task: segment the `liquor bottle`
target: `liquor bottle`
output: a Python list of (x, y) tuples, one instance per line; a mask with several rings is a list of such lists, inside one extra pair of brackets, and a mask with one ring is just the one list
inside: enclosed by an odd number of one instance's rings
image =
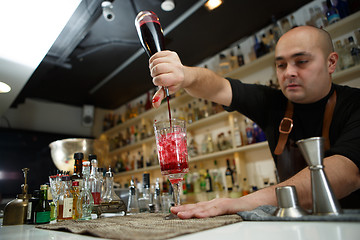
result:
[(155, 207), (155, 213), (158, 213), (162, 211), (161, 199), (160, 182), (159, 178), (156, 178), (155, 186), (155, 190), (153, 198), (153, 203)]
[(334, 23), (339, 21), (340, 20), (340, 16), (338, 11), (336, 7), (332, 4), (331, 0), (327, 0), (326, 2), (327, 6), (326, 16), (329, 24), (330, 25)]
[[(97, 156), (93, 154), (89, 154), (89, 160), (91, 163), (91, 171), (89, 179), (90, 190), (93, 197), (94, 203), (96, 205), (100, 204), (101, 199), (100, 195), (101, 189), (100, 180), (97, 173), (98, 167)], [(119, 169), (122, 170), (122, 169), (123, 168)]]
[(326, 16), (325, 15), (322, 11), (319, 6), (315, 6), (314, 9), (314, 14), (315, 18), (314, 19), (316, 26), (316, 27), (320, 28), (324, 28), (328, 26), (329, 24), (329, 23)]
[(237, 59), (238, 65), (239, 67), (245, 64), (244, 56), (242, 51), (241, 48), (240, 44), (238, 44), (237, 47)]
[(50, 189), (49, 191), (49, 187), (47, 193), (48, 197), (47, 197), (49, 202), (50, 208), (50, 222), (56, 220), (56, 205), (53, 199), (52, 194)]
[(140, 212), (139, 207), (138, 201), (137, 197), (135, 184), (133, 179), (131, 179), (129, 190), (129, 196), (127, 208), (127, 213), (128, 215), (132, 215), (136, 214)]
[(343, 58), (344, 54), (345, 56), (344, 49), (344, 48), (341, 42), (341, 40), (337, 40), (334, 47), (336, 52), (338, 53), (339, 57), (337, 62), (336, 69), (338, 71), (340, 71), (344, 69)]
[(97, 175), (98, 178), (100, 183), (100, 201), (102, 201), (102, 199), (105, 193), (105, 184), (104, 175), (103, 170), (104, 172), (103, 168), (98, 168)]
[(290, 22), (287, 17), (286, 17), (282, 19), (281, 22), (281, 27), (283, 32), (285, 33), (291, 29), (291, 25)]
[(201, 191), (200, 180), (201, 182), (200, 175), (197, 169), (197, 165), (194, 165), (194, 171), (192, 173), (192, 178), (194, 193), (200, 193)]
[(82, 162), (84, 158), (84, 154), (82, 152), (78, 152), (74, 154), (74, 161), (75, 159), (74, 168), (74, 172), (72, 176), (71, 177), (71, 181), (78, 181), (81, 188), (82, 184), (82, 177), (83, 179), (82, 172)]
[(214, 168), (212, 173), (213, 175), (213, 187), (214, 191), (222, 191), (223, 189), (223, 187), (221, 179), (221, 173), (219, 171), (217, 164), (217, 160), (214, 160)]
[(273, 15), (271, 19), (272, 21), (272, 30), (274, 37), (275, 43), (277, 43), (277, 42), (280, 38), (282, 36), (282, 32), (278, 24), (274, 15)]
[(199, 107), (196, 101), (195, 102), (194, 100), (193, 105), (194, 121), (197, 121), (201, 119), (201, 115)]
[(143, 189), (142, 196), (139, 197), (138, 200), (140, 211), (141, 212), (149, 212), (150, 196), (150, 174), (148, 173), (144, 173), (143, 176)]
[(247, 182), (247, 178), (243, 178), (242, 187), (242, 196), (248, 195), (250, 192), (249, 187)]
[(230, 167), (230, 163), (229, 159), (226, 160), (227, 164), (227, 168), (225, 172), (226, 184), (226, 186), (228, 191), (232, 191), (233, 189), (234, 180), (233, 175), (232, 169)]
[(73, 196), (70, 190), (71, 190), (71, 181), (69, 176), (64, 174), (61, 178), (62, 184), (61, 191), (57, 204), (57, 222), (61, 221), (68, 220), (72, 219), (73, 211)]
[(34, 222), (34, 212), (35, 208), (37, 205), (40, 199), (39, 200), (40, 194), (40, 190), (34, 190), (34, 191), (31, 198), (29, 199), (28, 203), (27, 212), (26, 223), (29, 224), (33, 224)]
[(246, 130), (247, 144), (250, 144), (255, 143), (254, 133), (252, 124), (250, 123), (253, 121), (249, 120), (251, 119), (245, 118)]
[(352, 36), (351, 35), (348, 39), (349, 43), (349, 50), (351, 54), (351, 55), (353, 58), (355, 65), (356, 65), (360, 64), (360, 46), (356, 44), (355, 44), (354, 40)]
[(235, 159), (233, 159), (233, 164), (232, 173), (234, 181), (233, 188), (234, 191), (239, 192), (240, 190), (240, 185), (238, 180), (238, 176), (237, 172)]
[(237, 56), (235, 56), (234, 51), (230, 51), (230, 69), (231, 71), (239, 67), (238, 62)]
[(222, 75), (223, 75), (229, 72), (231, 69), (230, 63), (226, 57), (226, 55), (224, 54), (220, 54), (219, 57), (219, 74)]
[(241, 132), (239, 124), (238, 119), (235, 115), (233, 119), (234, 121), (234, 139), (235, 147), (239, 147), (243, 145), (242, 135)]
[(292, 16), (291, 14), (290, 19), (291, 27), (294, 28), (298, 26), (298, 25), (293, 14)]
[(344, 50), (342, 56), (343, 65), (344, 69), (346, 69), (354, 66), (355, 64), (354, 58), (353, 57), (351, 53), (351, 50), (349, 40), (350, 39), (346, 38), (344, 40)]
[(90, 170), (90, 162), (88, 161), (84, 161), (83, 164), (83, 170), (82, 168), (83, 174), (83, 185), (81, 188), (80, 194), (77, 203), (77, 208), (80, 214), (79, 219), (82, 220), (87, 220), (91, 219), (91, 214), (94, 203), (93, 197), (91, 193), (89, 184)]
[(213, 186), (211, 177), (209, 173), (209, 169), (206, 170), (206, 175), (205, 179), (206, 183), (206, 192), (212, 192), (213, 190)]
[(187, 116), (188, 124), (190, 124), (194, 122), (194, 116), (191, 104), (190, 102), (188, 105), (188, 114)]
[(211, 133), (210, 132), (207, 134), (206, 143), (206, 147), (207, 151), (205, 152), (209, 153), (213, 153), (214, 151), (214, 144), (213, 142)]
[(79, 182), (77, 181), (73, 181), (72, 184), (71, 192), (73, 196), (73, 219), (76, 220), (80, 218), (81, 209), (78, 209), (78, 205), (77, 205), (80, 194), (80, 190)]
[(42, 224), (49, 223), (50, 221), (50, 214), (51, 210), (50, 205), (48, 201), (47, 196), (48, 186), (46, 185), (41, 185), (40, 190), (40, 194), (39, 201), (34, 210), (34, 223), (37, 224)]

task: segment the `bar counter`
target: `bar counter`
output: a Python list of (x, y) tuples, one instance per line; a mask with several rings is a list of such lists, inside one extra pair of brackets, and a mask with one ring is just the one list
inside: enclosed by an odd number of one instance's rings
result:
[[(200, 240), (198, 239), (215, 240), (224, 239), (229, 240), (236, 239), (259, 240), (290, 240), (306, 240), (310, 239), (315, 240), (321, 239), (332, 240), (354, 240), (360, 238), (360, 223), (344, 222), (266, 222), (245, 221), (191, 234), (189, 234), (174, 238), (172, 239), (181, 240)], [(95, 237), (88, 236), (58, 231), (37, 229), (34, 225), (18, 225), (14, 226), (0, 226), (0, 240), (7, 240), (14, 239), (31, 240), (35, 239), (40, 240), (66, 240), (71, 240), (102, 239)], [(2, 225), (2, 218), (0, 222)]]

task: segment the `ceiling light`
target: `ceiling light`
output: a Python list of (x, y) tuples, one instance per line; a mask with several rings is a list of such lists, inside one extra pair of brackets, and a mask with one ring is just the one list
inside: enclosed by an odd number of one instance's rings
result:
[(11, 88), (9, 85), (3, 82), (0, 82), (0, 93), (5, 93), (10, 92)]
[(209, 0), (205, 3), (205, 7), (210, 11), (211, 11), (220, 6), (223, 2), (222, 0)]
[(162, 2), (161, 6), (162, 10), (167, 11), (172, 11), (175, 7), (175, 5), (174, 0), (166, 0)]

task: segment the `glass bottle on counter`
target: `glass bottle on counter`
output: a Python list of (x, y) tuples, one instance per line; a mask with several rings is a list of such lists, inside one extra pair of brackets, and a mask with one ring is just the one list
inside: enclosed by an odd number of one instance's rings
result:
[(78, 152), (74, 154), (74, 161), (75, 159), (74, 168), (74, 172), (72, 176), (71, 177), (71, 181), (78, 181), (81, 188), (82, 184), (82, 177), (83, 179), (82, 172), (82, 162), (84, 158), (84, 154), (82, 152)]
[(127, 213), (128, 215), (132, 215), (136, 214), (140, 212), (138, 202), (136, 191), (136, 187), (135, 186), (134, 181), (132, 178), (131, 181), (129, 189), (129, 196), (127, 208)]
[(34, 222), (34, 210), (37, 205), (39, 201), (40, 194), (40, 190), (34, 190), (34, 191), (31, 198), (30, 198), (28, 202), (27, 213), (26, 223), (29, 224), (33, 224)]
[(155, 209), (155, 213), (162, 212), (161, 198), (160, 183), (160, 179), (158, 178), (156, 178), (155, 186), (155, 190), (153, 198), (153, 202)]
[(40, 190), (40, 196), (39, 201), (34, 210), (34, 223), (37, 224), (42, 224), (49, 223), (50, 221), (50, 216), (51, 208), (47, 198), (48, 185), (41, 185)]
[(93, 154), (90, 154), (89, 156), (89, 160), (91, 163), (91, 171), (89, 179), (90, 190), (93, 197), (94, 203), (96, 205), (100, 204), (101, 199), (100, 195), (101, 189), (100, 180), (98, 176), (97, 171), (98, 167), (97, 156)]
[(144, 173), (143, 176), (143, 189), (142, 196), (139, 196), (138, 200), (140, 211), (141, 212), (149, 212), (150, 196), (150, 174), (148, 173)]
[(80, 214), (80, 220), (87, 220), (91, 219), (91, 214), (94, 203), (94, 201), (91, 193), (89, 184), (90, 170), (90, 162), (88, 161), (84, 161), (83, 164), (83, 170), (82, 168), (83, 176), (83, 185), (81, 189), (80, 195), (77, 202), (77, 208)]
[(113, 175), (111, 168), (109, 167), (108, 171), (105, 174), (105, 188), (106, 190), (104, 195), (102, 199), (103, 204), (104, 203), (119, 202), (120, 200), (120, 199), (116, 194), (114, 190), (114, 186)]
[(73, 219), (75, 220), (79, 219), (80, 215), (81, 209), (78, 209), (78, 205), (77, 204), (80, 194), (80, 189), (79, 182), (77, 181), (73, 181), (72, 183), (72, 187), (71, 192), (73, 195)]
[(57, 204), (57, 220), (58, 222), (72, 219), (73, 211), (73, 196), (70, 190), (71, 188), (71, 183), (70, 176), (64, 174), (61, 178), (62, 184), (61, 191)]

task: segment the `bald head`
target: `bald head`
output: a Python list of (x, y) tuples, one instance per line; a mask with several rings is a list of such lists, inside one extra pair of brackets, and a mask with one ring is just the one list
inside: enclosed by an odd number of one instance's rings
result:
[(326, 31), (322, 29), (316, 27), (308, 26), (301, 26), (292, 29), (286, 33), (280, 38), (278, 43), (277, 46), (282, 43), (282, 42), (295, 37), (310, 38), (312, 39), (311, 43), (315, 46), (320, 48), (324, 54), (325, 59), (326, 58), (328, 57), (330, 53), (334, 52), (334, 48), (330, 34)]
[(277, 46), (283, 42), (295, 37), (310, 38), (312, 39), (311, 43), (318, 47), (322, 50), (323, 54), (326, 59), (328, 57), (330, 53), (334, 52), (334, 48), (332, 42), (332, 40), (330, 34), (326, 31), (325, 30), (310, 26), (300, 26), (295, 28), (294, 28), (289, 31), (282, 36), (279, 40)]

